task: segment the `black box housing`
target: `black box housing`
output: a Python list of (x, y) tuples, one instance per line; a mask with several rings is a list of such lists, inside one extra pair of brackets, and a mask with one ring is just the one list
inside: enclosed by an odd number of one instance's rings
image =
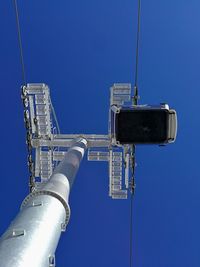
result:
[(121, 108), (119, 112), (115, 114), (112, 121), (115, 125), (114, 124), (114, 129), (116, 141), (121, 144), (162, 144), (168, 142), (169, 122), (169, 110), (165, 109), (141, 109)]

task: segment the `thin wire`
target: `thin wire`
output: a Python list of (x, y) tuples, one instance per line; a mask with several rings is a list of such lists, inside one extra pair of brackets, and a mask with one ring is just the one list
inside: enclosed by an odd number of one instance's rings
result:
[(132, 251), (133, 249), (133, 195), (134, 197), (133, 193), (131, 193), (130, 206), (130, 267), (132, 267), (133, 259)]
[(17, 30), (18, 36), (18, 40), (20, 52), (20, 57), (22, 72), (22, 80), (25, 86), (26, 82), (26, 78), (25, 71), (24, 60), (23, 51), (22, 42), (21, 33), (19, 19), (19, 14), (18, 9), (17, 0), (13, 0), (15, 12), (16, 18)]
[(141, 0), (138, 0), (138, 11), (137, 26), (137, 38), (136, 43), (137, 41), (136, 48), (136, 55), (135, 70), (135, 83), (134, 85), (137, 89), (138, 87), (138, 71), (139, 55), (139, 49), (140, 33), (140, 25), (141, 9)]
[[(130, 186), (131, 193), (130, 202), (130, 267), (132, 267), (133, 261), (133, 201), (135, 189), (135, 145), (133, 145), (132, 150), (132, 178)], [(138, 71), (139, 55), (139, 51), (140, 31), (140, 27), (141, 7), (141, 0), (138, 0), (138, 15), (137, 28), (137, 32), (136, 43), (137, 41), (136, 48), (136, 53), (135, 72), (135, 78), (134, 91), (135, 89), (134, 96), (134, 105), (137, 105), (138, 101)]]
[(132, 178), (130, 184), (130, 190), (131, 194), (130, 201), (130, 267), (132, 267), (133, 261), (133, 199), (135, 191), (135, 145), (133, 145), (131, 149), (131, 160)]

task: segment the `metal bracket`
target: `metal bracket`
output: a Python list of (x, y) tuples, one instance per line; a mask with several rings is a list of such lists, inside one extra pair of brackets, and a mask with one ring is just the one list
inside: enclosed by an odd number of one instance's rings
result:
[(14, 238), (24, 236), (25, 234), (25, 230), (23, 229), (13, 229), (11, 230), (10, 230), (5, 238), (6, 239)]
[(51, 255), (50, 257), (49, 255), (49, 267), (55, 267), (56, 265), (55, 259), (55, 255)]

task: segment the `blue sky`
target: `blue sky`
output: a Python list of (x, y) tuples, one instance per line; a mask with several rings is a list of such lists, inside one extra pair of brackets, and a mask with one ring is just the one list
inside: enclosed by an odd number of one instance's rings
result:
[[(140, 102), (152, 104), (166, 102), (178, 112), (178, 134), (176, 143), (163, 148), (151, 146), (137, 146), (136, 192), (134, 200), (134, 219), (133, 234), (134, 243), (133, 258), (135, 267), (199, 267), (200, 263), (199, 245), (200, 205), (199, 150), (199, 138), (200, 122), (199, 115), (200, 81), (199, 77), (200, 61), (200, 18), (199, 14), (200, 2), (195, 0), (143, 1), (142, 2), (139, 76)], [(23, 1), (18, 0), (27, 80), (29, 82), (44, 82), (50, 86), (52, 98), (62, 133), (107, 133), (109, 98), (109, 87), (116, 82), (134, 82), (134, 72), (137, 1), (123, 0), (50, 1), (46, 0)], [(106, 163), (88, 162), (84, 159), (71, 194), (70, 202), (72, 214), (67, 231), (62, 237), (56, 255), (57, 267), (75, 267), (79, 266), (96, 267), (122, 267), (129, 266), (129, 209), (130, 201), (114, 201), (108, 198), (108, 172)], [(0, 234), (4, 231), (18, 211), (21, 202), (28, 192), (28, 172), (26, 164), (25, 130), (23, 123), (23, 110), (20, 97), (21, 73), (14, 12), (12, 1), (2, 1), (0, 5), (0, 67), (1, 95), (0, 99), (1, 121), (0, 139), (1, 145)]]

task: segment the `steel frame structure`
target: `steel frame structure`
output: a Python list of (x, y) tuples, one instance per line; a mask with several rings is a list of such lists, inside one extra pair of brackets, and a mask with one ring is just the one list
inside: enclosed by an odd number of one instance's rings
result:
[[(108, 170), (109, 182), (109, 195), (114, 199), (126, 199), (127, 197), (130, 179), (129, 174), (131, 166), (131, 146), (127, 145), (123, 146), (116, 143), (111, 133), (110, 111), (109, 116), (108, 134), (103, 135), (93, 134), (62, 134), (58, 132), (58, 128), (56, 124), (55, 112), (51, 101), (49, 87), (44, 84), (28, 84), (22, 88), (22, 98), (24, 106), (24, 120), (27, 131), (28, 162), (30, 174), (30, 187), (31, 191), (37, 191), (42, 185), (48, 181), (55, 167), (63, 158), (68, 149), (72, 144), (74, 139), (79, 138), (83, 138), (87, 140), (88, 152), (88, 161), (107, 161), (109, 166)], [(110, 109), (117, 105), (118, 107), (126, 105), (132, 105), (131, 84), (114, 84), (110, 90)]]

